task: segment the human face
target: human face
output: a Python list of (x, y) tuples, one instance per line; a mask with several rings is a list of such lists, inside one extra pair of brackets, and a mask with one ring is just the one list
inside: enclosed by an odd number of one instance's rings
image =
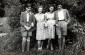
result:
[(27, 7), (26, 10), (28, 12), (32, 11), (31, 10), (31, 7)]
[(51, 7), (49, 8), (50, 12), (53, 12), (54, 8), (55, 7)]
[(39, 7), (41, 8), (38, 8), (38, 12), (41, 13), (42, 13), (43, 9), (44, 8)]
[(58, 5), (58, 9), (62, 9), (62, 5)]

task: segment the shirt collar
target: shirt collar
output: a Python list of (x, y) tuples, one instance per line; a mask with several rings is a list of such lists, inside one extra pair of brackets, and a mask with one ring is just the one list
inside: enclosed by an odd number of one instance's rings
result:
[(55, 12), (50, 13), (52, 12), (48, 12), (49, 14), (53, 14)]
[[(26, 13), (28, 14), (27, 10)], [(31, 12), (28, 13), (31, 14)]]
[(62, 11), (63, 9), (59, 10), (57, 11)]

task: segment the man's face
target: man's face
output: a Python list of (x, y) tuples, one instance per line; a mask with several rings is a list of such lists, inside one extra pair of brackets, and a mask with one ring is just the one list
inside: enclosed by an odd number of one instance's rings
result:
[(58, 5), (58, 9), (62, 9), (62, 5)]
[(27, 7), (26, 10), (27, 12), (31, 11), (31, 7)]

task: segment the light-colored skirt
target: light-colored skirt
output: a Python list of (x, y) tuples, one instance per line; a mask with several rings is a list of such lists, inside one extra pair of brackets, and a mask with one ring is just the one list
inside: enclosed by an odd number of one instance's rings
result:
[(48, 20), (47, 23), (48, 28), (47, 29), (47, 34), (48, 32), (47, 36), (48, 34), (47, 39), (54, 39), (55, 37), (55, 25), (54, 27), (55, 23), (55, 20)]
[(44, 24), (43, 22), (39, 22), (41, 23), (37, 23), (37, 27), (36, 34), (36, 40), (45, 40), (46, 39), (45, 36)]

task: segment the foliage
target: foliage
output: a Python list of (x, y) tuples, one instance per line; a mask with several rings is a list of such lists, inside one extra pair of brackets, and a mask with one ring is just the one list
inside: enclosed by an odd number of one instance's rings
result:
[[(15, 30), (19, 30), (17, 31), (21, 30), (19, 29), (20, 25), (19, 20), (20, 20), (20, 16), (21, 12), (25, 10), (24, 8), (26, 3), (28, 3), (28, 2), (32, 4), (33, 12), (36, 13), (37, 9), (38, 6), (42, 4), (44, 8), (44, 12), (48, 11), (48, 7), (50, 7), (47, 5), (52, 4), (54, 4), (55, 8), (56, 11), (56, 8), (59, 3), (63, 4), (64, 8), (68, 9), (71, 15), (71, 21), (68, 27), (69, 32), (68, 37), (72, 38), (73, 39), (72, 42), (73, 43), (71, 47), (70, 48), (71, 51), (75, 53), (72, 53), (75, 55), (79, 53), (80, 50), (84, 50), (85, 48), (85, 39), (84, 41), (85, 37), (84, 38), (85, 34), (85, 20), (84, 22), (85, 18), (84, 20), (85, 14), (85, 10), (84, 12), (85, 7), (85, 3), (84, 0), (3, 0), (3, 2), (5, 5), (4, 9), (5, 11), (5, 15), (9, 17), (9, 25), (11, 26), (11, 30), (12, 32), (10, 36), (11, 37), (10, 40), (11, 42), (12, 40), (15, 41), (10, 43), (13, 43), (15, 49), (16, 46), (14, 44), (20, 45), (20, 43), (17, 43), (19, 42), (18, 39), (17, 40), (16, 42), (16, 38), (20, 37), (19, 36), (19, 35), (18, 34), (16, 35), (17, 34), (15, 33), (20, 33)], [(18, 36), (18, 37), (15, 37), (17, 36)]]

